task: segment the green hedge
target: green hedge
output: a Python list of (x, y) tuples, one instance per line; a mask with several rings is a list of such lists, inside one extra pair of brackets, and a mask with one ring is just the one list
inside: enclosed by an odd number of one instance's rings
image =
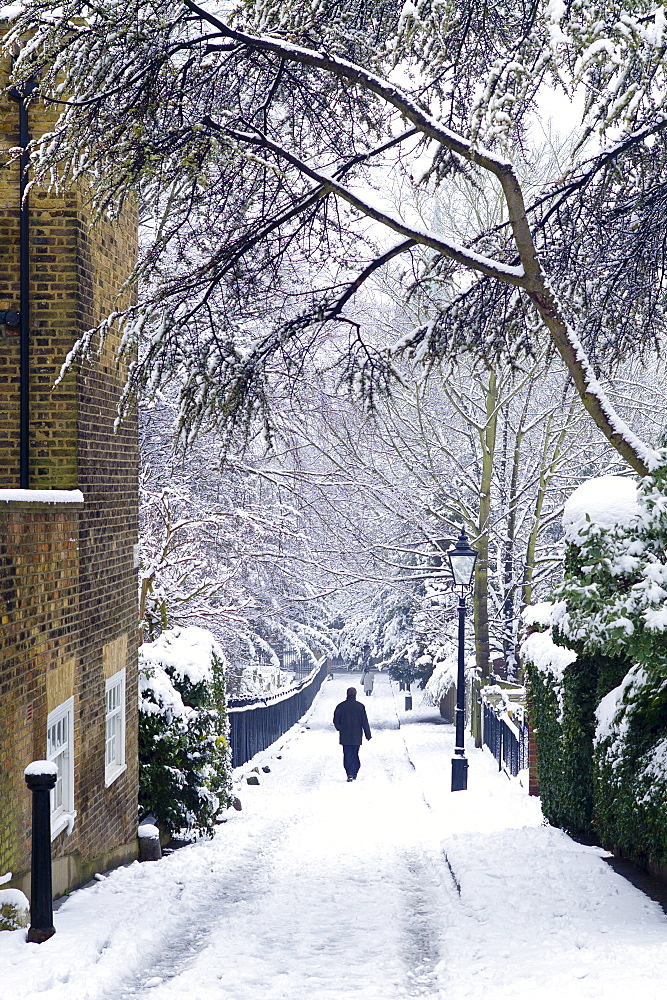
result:
[(621, 853), (642, 863), (651, 862), (660, 866), (667, 866), (667, 681), (635, 667), (628, 675), (620, 707), (610, 734), (599, 742), (595, 750), (596, 783), (595, 788), (595, 826), (601, 840)]
[(596, 775), (594, 755), (594, 741), (596, 725), (595, 711), (601, 698), (618, 684), (629, 668), (628, 662), (621, 658), (614, 660), (606, 656), (585, 654), (579, 649), (577, 660), (564, 669), (562, 680), (557, 680), (552, 674), (539, 671), (533, 664), (527, 663), (528, 687), (532, 705), (531, 723), (535, 732), (539, 781), (543, 812), (549, 822), (577, 835), (590, 836), (596, 833)]

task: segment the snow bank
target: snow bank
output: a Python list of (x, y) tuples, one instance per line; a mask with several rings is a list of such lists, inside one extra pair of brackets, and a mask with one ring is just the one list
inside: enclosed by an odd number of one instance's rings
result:
[(637, 498), (637, 486), (635, 480), (629, 478), (609, 475), (589, 480), (576, 489), (565, 504), (562, 521), (565, 535), (568, 542), (576, 544), (581, 540), (582, 532), (592, 523), (604, 528), (608, 528), (617, 525), (627, 526), (640, 513)]
[(0, 489), (0, 502), (7, 502), (14, 501), (44, 503), (84, 503), (84, 498), (81, 490), (50, 490)]

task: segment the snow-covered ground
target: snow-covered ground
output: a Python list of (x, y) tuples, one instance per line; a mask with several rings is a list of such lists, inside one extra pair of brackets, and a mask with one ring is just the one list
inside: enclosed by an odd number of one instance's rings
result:
[(574, 1000), (658, 999), (667, 989), (667, 919), (661, 909), (604, 864), (598, 850), (577, 845), (559, 831), (543, 826), (538, 802), (500, 773), (490, 753), (469, 747), (469, 791), (449, 793), (453, 730), (429, 707), (403, 713), (403, 696), (381, 675), (367, 704), (374, 739), (362, 747), (362, 769), (357, 783), (346, 783), (331, 716), (350, 679), (340, 675), (325, 685), (305, 720), (262, 758), (271, 768), (258, 787), (242, 784), (243, 813), (232, 813), (214, 840), (189, 846), (158, 862), (121, 868), (93, 887), (74, 893), (56, 913), (57, 936), (42, 945), (25, 944), (25, 931), (0, 934), (0, 1000), (409, 1000), (459, 1000), (515, 998)]

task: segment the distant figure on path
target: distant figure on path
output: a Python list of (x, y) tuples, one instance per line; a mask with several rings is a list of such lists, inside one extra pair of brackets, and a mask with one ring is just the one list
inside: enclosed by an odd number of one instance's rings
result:
[(360, 767), (359, 750), (364, 734), (369, 741), (372, 737), (365, 706), (356, 700), (356, 690), (353, 686), (347, 689), (346, 700), (338, 704), (335, 709), (333, 719), (333, 725), (339, 733), (339, 741), (343, 748), (343, 760), (348, 782), (356, 780)]
[(365, 695), (369, 697), (372, 695), (374, 683), (374, 673), (370, 670), (366, 670), (362, 677), (362, 683), (364, 690)]

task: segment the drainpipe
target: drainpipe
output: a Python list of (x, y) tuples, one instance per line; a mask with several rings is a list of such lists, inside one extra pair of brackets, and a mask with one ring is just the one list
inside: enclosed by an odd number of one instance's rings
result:
[(28, 489), (30, 485), (29, 478), (30, 387), (30, 287), (29, 202), (27, 194), (29, 156), (27, 148), (30, 142), (27, 99), (35, 87), (35, 81), (28, 81), (21, 89), (13, 88), (9, 95), (18, 103), (19, 117), (20, 175), (19, 237), (20, 267), (19, 343), (20, 347), (20, 426), (19, 431), (20, 467), (20, 489)]

